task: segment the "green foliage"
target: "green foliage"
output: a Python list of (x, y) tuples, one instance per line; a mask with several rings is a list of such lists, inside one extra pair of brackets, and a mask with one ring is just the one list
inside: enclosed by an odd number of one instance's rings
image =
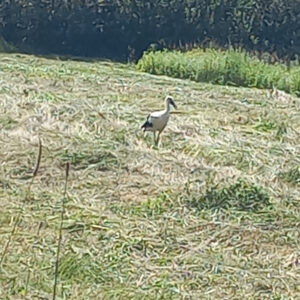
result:
[(8, 53), (13, 52), (16, 50), (15, 47), (14, 47), (5, 41), (5, 39), (2, 39), (4, 38), (0, 36), (0, 52), (4, 53)]
[(274, 58), (286, 56), (288, 60), (300, 54), (300, 49), (298, 35), (300, 6), (298, 1), (290, 0), (269, 0), (265, 1), (253, 0), (185, 0), (181, 1), (175, 0), (166, 1), (156, 0), (151, 1), (135, 0), (124, 1), (118, 0), (92, 0), (46, 1), (32, 0), (18, 1), (8, 0), (0, 5), (0, 34), (9, 41), (19, 46), (24, 50), (33, 50), (41, 52), (52, 52), (85, 56), (98, 56), (139, 57), (144, 49), (148, 48), (150, 44), (156, 43), (159, 48), (170, 46), (175, 47), (195, 44), (206, 46), (212, 42), (223, 47), (229, 45), (242, 46), (248, 50), (267, 51), (274, 53)]
[(200, 210), (205, 209), (231, 209), (245, 211), (258, 211), (263, 209), (271, 205), (269, 201), (269, 197), (267, 193), (263, 191), (261, 187), (241, 181), (223, 188), (213, 187), (208, 189), (204, 196), (196, 197), (194, 196), (191, 202), (192, 207), (194, 207)]
[(232, 50), (224, 51), (209, 49), (203, 51), (198, 49), (186, 52), (174, 51), (155, 51), (145, 52), (143, 56), (138, 62), (137, 69), (141, 71), (159, 75), (167, 75), (171, 77), (190, 79), (199, 82), (208, 82), (225, 85), (231, 85), (262, 88), (271, 88), (275, 86), (280, 89), (289, 92), (300, 94), (300, 67), (294, 67), (288, 70), (286, 66), (281, 64), (271, 65), (256, 58), (252, 57), (241, 50)]

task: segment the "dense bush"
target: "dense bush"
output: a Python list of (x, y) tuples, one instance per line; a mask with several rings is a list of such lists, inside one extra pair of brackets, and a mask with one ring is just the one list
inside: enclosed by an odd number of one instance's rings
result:
[(295, 66), (288, 70), (288, 67), (282, 64), (271, 65), (251, 56), (240, 50), (219, 51), (208, 49), (206, 51), (196, 50), (186, 52), (174, 51), (153, 51), (145, 52), (143, 56), (138, 62), (137, 67), (140, 71), (147, 72), (158, 75), (166, 75), (178, 78), (189, 79), (200, 82), (209, 82), (219, 84), (233, 85), (250, 87), (267, 88), (277, 87), (279, 89), (289, 92), (293, 92), (300, 95), (300, 66)]
[(76, 55), (92, 56), (139, 57), (143, 50), (147, 49), (151, 43), (156, 43), (158, 47), (190, 45), (194, 44), (203, 45), (213, 42), (220, 46), (242, 46), (247, 49), (272, 52), (281, 57), (286, 56), (290, 58), (300, 54), (300, 8), (299, 1), (289, 0), (178, 0), (155, 0), (151, 1), (133, 0), (22, 0), (7, 0), (0, 3), (0, 32), (7, 41), (11, 42), (22, 49), (31, 51), (65, 53)]

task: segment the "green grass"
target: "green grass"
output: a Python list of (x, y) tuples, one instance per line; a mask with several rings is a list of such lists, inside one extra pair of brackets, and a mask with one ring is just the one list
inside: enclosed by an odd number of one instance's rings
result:
[(206, 51), (198, 50), (194, 50), (186, 52), (174, 51), (167, 51), (145, 52), (143, 56), (139, 61), (137, 65), (138, 70), (158, 75), (165, 75), (177, 78), (188, 79), (199, 82), (209, 82), (224, 85), (265, 88), (271, 88), (275, 87), (286, 92), (293, 93), (300, 95), (300, 66), (295, 66), (288, 70), (286, 66), (281, 64), (271, 65), (252, 57), (242, 50), (232, 50), (224, 51), (208, 49)]
[[(0, 118), (0, 143), (1, 153), (0, 176), (0, 256), (10, 236), (18, 214), (20, 218), (1, 267), (0, 278), (0, 299), (19, 299), (52, 298), (58, 235), (65, 179), (65, 163), (71, 162), (64, 216), (58, 275), (57, 299), (200, 299), (296, 299), (300, 298), (299, 277), (299, 229), (300, 215), (299, 164), (300, 160), (299, 145), (299, 99), (293, 96), (287, 101), (278, 97), (271, 98), (268, 90), (224, 86), (152, 75), (136, 71), (133, 66), (107, 62), (80, 62), (13, 54), (0, 54), (1, 91)], [(179, 109), (171, 115), (169, 123), (161, 137), (161, 146), (153, 147), (152, 134), (143, 134), (140, 127), (149, 112), (163, 107), (166, 94), (172, 94)], [(42, 139), (43, 148), (40, 166), (31, 188), (30, 200), (24, 200), (37, 158), (39, 145), (38, 136)]]
[(290, 183), (295, 184), (295, 185), (300, 184), (300, 166), (297, 166), (292, 168), (287, 171), (280, 172), (279, 177), (283, 180)]
[(268, 194), (262, 191), (261, 188), (241, 181), (240, 181), (227, 187), (219, 188), (215, 187), (211, 187), (204, 195), (199, 196), (195, 196), (192, 198), (191, 205), (199, 210), (208, 209), (233, 209), (245, 211), (260, 211), (270, 206), (269, 198)]

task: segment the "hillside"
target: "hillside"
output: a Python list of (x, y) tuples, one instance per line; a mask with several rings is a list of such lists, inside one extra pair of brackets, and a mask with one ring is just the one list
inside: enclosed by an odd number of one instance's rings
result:
[[(106, 62), (63, 61), (22, 55), (0, 54), (0, 129), (1, 162), (0, 167), (0, 237), (2, 264), (0, 276), (0, 299), (18, 299), (51, 298), (53, 286), (55, 260), (65, 177), (65, 162), (71, 163), (67, 194), (57, 295), (63, 299), (199, 299), (200, 295), (204, 299), (300, 299), (300, 232), (299, 228), (300, 220), (300, 137), (299, 98), (271, 97), (267, 90), (218, 86), (136, 72), (132, 66)], [(149, 112), (163, 107), (165, 94), (172, 94), (179, 110), (172, 115), (158, 148), (153, 147), (151, 134), (143, 135), (140, 126)], [(42, 141), (42, 155), (40, 167), (31, 187), (30, 199), (24, 201), (36, 162), (38, 151), (38, 135)], [(19, 213), (21, 217), (13, 235), (12, 230)], [(3, 255), (5, 244), (9, 241), (7, 252)]]

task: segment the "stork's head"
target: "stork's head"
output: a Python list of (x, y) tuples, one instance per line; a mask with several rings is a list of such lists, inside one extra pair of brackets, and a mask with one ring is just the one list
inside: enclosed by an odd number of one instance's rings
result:
[(176, 110), (177, 108), (177, 107), (172, 97), (171, 96), (167, 96), (166, 99), (166, 101), (167, 103), (172, 105)]

